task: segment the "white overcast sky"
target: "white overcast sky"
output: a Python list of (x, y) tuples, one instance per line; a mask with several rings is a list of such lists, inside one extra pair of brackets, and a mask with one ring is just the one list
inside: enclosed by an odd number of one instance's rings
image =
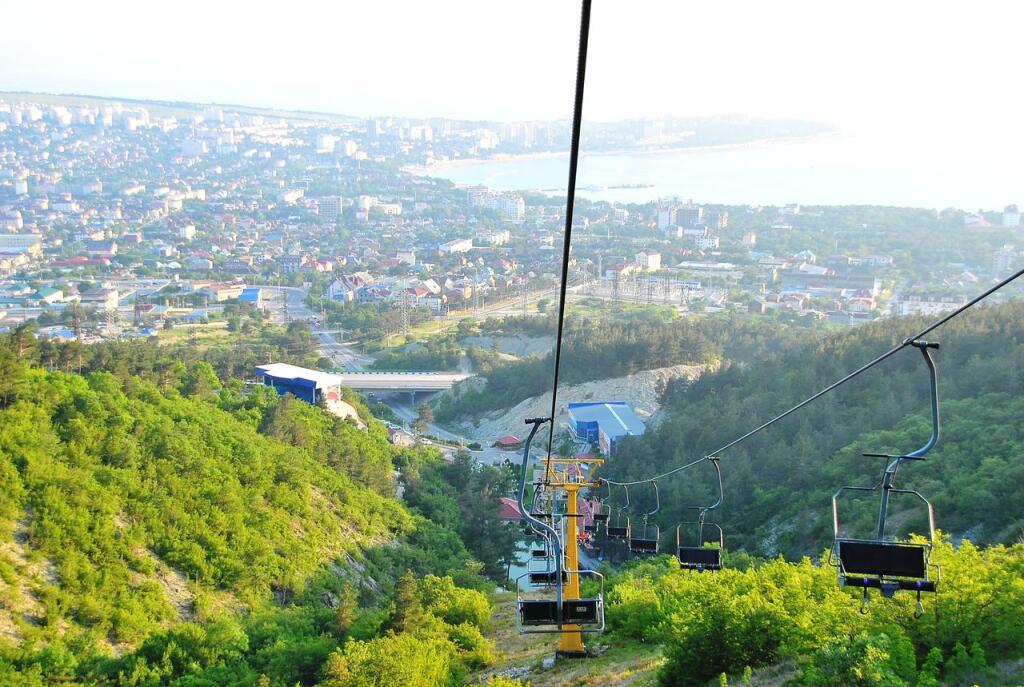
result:
[[(262, 2), (98, 0), (45, 0), (4, 3), (0, 11), (6, 29), (0, 45), (0, 89), (87, 93), (131, 97), (209, 101), (333, 111), (358, 115), (383, 114), (501, 119), (566, 118), (570, 114), (578, 16), (578, 3), (565, 0), (372, 0)], [(820, 119), (863, 130), (894, 126), (932, 132), (973, 129), (995, 137), (1017, 132), (1024, 4), (1010, 1), (889, 0), (765, 2), (761, 0), (594, 0), (585, 116), (589, 119), (728, 113)]]

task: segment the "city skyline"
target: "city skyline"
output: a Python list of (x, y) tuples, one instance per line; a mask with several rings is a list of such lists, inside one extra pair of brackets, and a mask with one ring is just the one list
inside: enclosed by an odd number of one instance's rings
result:
[[(159, 13), (121, 1), (105, 3), (106, 11), (61, 1), (42, 9), (26, 4), (6, 8), (12, 26), (46, 26), (44, 32), (20, 31), (8, 37), (0, 51), (6, 66), (0, 89), (84, 93), (113, 97), (222, 103), (372, 116), (445, 117), (502, 121), (566, 119), (570, 116), (578, 7), (573, 3), (518, 2), (515, 13), (455, 0), (441, 8), (394, 1), (364, 6), (321, 7), (299, 1), (290, 12), (271, 16), (259, 5), (243, 13), (231, 8), (187, 1), (174, 13)], [(999, 94), (999, 105), (1012, 104), (1014, 34), (1020, 10), (986, 2), (965, 15), (956, 4), (912, 2), (849, 14), (808, 1), (769, 7), (747, 1), (685, 8), (669, 2), (650, 2), (640, 8), (600, 4), (594, 14), (585, 112), (588, 120), (603, 121), (671, 115), (696, 116), (729, 113), (828, 121), (859, 132), (897, 131), (904, 135), (936, 136), (954, 127), (986, 142), (1008, 138), (1015, 129), (1010, 107), (992, 107), (980, 112), (976, 98), (983, 93)]]

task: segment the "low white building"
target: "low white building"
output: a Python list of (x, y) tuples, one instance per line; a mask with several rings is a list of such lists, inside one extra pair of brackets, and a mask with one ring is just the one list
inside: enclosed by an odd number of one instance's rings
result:
[(448, 255), (467, 252), (471, 251), (473, 247), (472, 239), (467, 238), (463, 239), (455, 239), (441, 244), (438, 248), (440, 252)]
[(638, 268), (641, 270), (653, 272), (661, 269), (661, 253), (656, 253), (640, 252), (635, 255), (635, 262)]
[(968, 301), (965, 295), (957, 295), (926, 293), (908, 293), (900, 296), (894, 301), (894, 309), (896, 314), (904, 316), (911, 315), (935, 316), (959, 308)]

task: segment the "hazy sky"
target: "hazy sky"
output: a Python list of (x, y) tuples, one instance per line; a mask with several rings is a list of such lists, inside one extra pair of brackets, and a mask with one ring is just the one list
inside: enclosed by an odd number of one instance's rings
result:
[[(440, 115), (491, 119), (564, 118), (570, 113), (578, 15), (578, 3), (559, 0), (416, 0), (244, 2), (180, 0), (161, 4), (132, 0), (9, 2), (0, 11), (6, 29), (0, 45), (0, 89), (23, 89), (319, 109), (355, 114)], [(926, 0), (798, 1), (595, 0), (585, 115), (592, 119), (733, 112), (827, 120), (855, 129), (876, 129), (883, 123), (936, 136), (953, 129), (991, 138), (1016, 132), (1023, 4), (1012, 2)]]

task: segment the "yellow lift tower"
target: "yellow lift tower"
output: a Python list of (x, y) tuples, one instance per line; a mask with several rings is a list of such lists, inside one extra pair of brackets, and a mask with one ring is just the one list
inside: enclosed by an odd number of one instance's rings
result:
[[(527, 422), (533, 426), (524, 450), (518, 502), (524, 518), (530, 526), (547, 539), (552, 550), (554, 568), (544, 573), (556, 589), (556, 599), (523, 599), (519, 591), (520, 582), (516, 579), (518, 600), (518, 626), (522, 633), (552, 633), (560, 635), (557, 650), (560, 656), (583, 657), (587, 655), (582, 634), (604, 631), (603, 578), (597, 571), (581, 570), (579, 563), (579, 521), (583, 514), (579, 510), (579, 492), (584, 489), (596, 489), (600, 483), (590, 481), (584, 473), (583, 466), (592, 467), (604, 462), (600, 458), (539, 458), (537, 464), (543, 466), (543, 478), (536, 480), (535, 485), (549, 493), (547, 512), (531, 513), (524, 505), (524, 495), (530, 456), (530, 445), (537, 431), (550, 418), (538, 418)], [(601, 582), (601, 590), (596, 597), (581, 597), (580, 575), (592, 576)], [(565, 496), (564, 512), (560, 507), (563, 492)]]

